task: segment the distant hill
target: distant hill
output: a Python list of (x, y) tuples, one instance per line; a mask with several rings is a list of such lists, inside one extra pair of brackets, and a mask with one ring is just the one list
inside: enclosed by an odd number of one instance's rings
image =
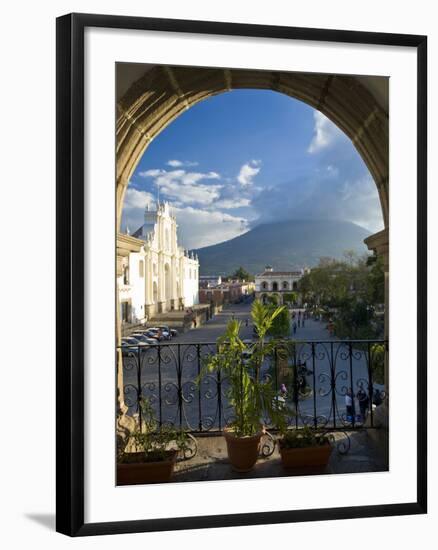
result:
[(365, 229), (351, 222), (339, 221), (293, 220), (282, 222), (259, 225), (246, 233), (230, 240), (221, 243), (196, 250), (200, 261), (200, 275), (227, 275), (235, 271), (240, 265), (253, 274), (261, 273), (267, 264), (272, 265), (275, 270), (286, 270), (308, 266), (315, 266), (321, 257), (341, 258), (345, 250), (353, 250), (360, 254), (366, 253), (367, 249), (363, 241), (370, 233)]

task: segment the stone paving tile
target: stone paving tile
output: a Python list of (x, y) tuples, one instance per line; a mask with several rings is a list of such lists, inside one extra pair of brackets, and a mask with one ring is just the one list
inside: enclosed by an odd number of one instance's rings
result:
[[(233, 471), (228, 463), (225, 440), (220, 436), (198, 438), (198, 454), (193, 459), (177, 463), (173, 479), (176, 482), (224, 480), (231, 479), (246, 479), (270, 477), (282, 477), (324, 474), (337, 474), (387, 471), (388, 468), (380, 449), (365, 432), (349, 433), (351, 445), (350, 451), (344, 455), (337, 452), (336, 447), (333, 451), (329, 464), (326, 468), (306, 468), (291, 471), (283, 469), (277, 446), (270, 458), (260, 458), (252, 471), (247, 473), (238, 473)], [(336, 432), (335, 437), (337, 443), (345, 439), (345, 435)]]

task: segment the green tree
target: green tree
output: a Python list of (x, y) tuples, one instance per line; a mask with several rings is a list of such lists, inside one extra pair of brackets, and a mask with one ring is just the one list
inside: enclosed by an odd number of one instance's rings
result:
[(246, 270), (241, 266), (231, 275), (232, 280), (233, 279), (237, 279), (243, 281), (250, 281), (250, 282), (254, 281), (254, 276), (252, 275)]
[(372, 259), (368, 256), (359, 257), (346, 250), (345, 260), (330, 260), (326, 258), (316, 267), (302, 277), (299, 284), (299, 288), (303, 301), (313, 306), (331, 311), (330, 316), (334, 319), (336, 335), (340, 337), (359, 338), (372, 338), (381, 335), (382, 324), (375, 315), (376, 305), (384, 303), (384, 273), (382, 259), (378, 257)]
[(298, 299), (298, 296), (296, 292), (289, 292), (283, 294), (283, 302), (286, 303), (296, 303)]
[[(274, 319), (271, 327), (269, 330), (269, 335), (276, 337), (287, 337), (290, 333), (290, 319), (288, 310), (285, 307)], [(270, 311), (275, 312), (275, 306), (270, 306)]]
[(370, 302), (376, 304), (383, 304), (385, 300), (385, 290), (384, 273), (383, 258), (380, 256), (372, 256), (372, 261), (368, 263), (370, 267), (369, 274), (367, 280), (367, 284), (368, 286), (367, 291)]

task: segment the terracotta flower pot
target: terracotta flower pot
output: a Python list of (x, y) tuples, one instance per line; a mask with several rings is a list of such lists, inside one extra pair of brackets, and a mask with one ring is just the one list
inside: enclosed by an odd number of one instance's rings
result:
[(229, 460), (233, 469), (238, 472), (249, 472), (254, 466), (258, 457), (261, 437), (263, 433), (262, 430), (253, 436), (243, 437), (236, 436), (233, 431), (226, 429), (224, 431), (224, 436), (226, 441)]
[(144, 458), (144, 453), (130, 453), (130, 462), (117, 464), (117, 485), (125, 485), (168, 482), (171, 478), (174, 468), (178, 452), (173, 450), (167, 451), (165, 460), (153, 462), (145, 462), (141, 460)]
[(279, 445), (281, 458), (283, 467), (287, 469), (296, 468), (321, 466), (319, 467), (327, 466), (332, 450), (330, 443), (327, 443), (323, 445), (299, 448), (283, 448), (281, 440), (280, 440)]

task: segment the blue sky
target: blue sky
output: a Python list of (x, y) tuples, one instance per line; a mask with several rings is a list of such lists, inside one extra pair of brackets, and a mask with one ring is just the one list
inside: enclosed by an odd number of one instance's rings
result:
[(188, 248), (197, 248), (230, 239), (259, 224), (290, 219), (335, 219), (352, 221), (372, 231), (383, 229), (380, 205), (375, 185), (365, 165), (350, 140), (322, 114), (303, 103), (276, 92), (261, 90), (236, 90), (207, 99), (188, 110), (166, 128), (147, 148), (132, 177), (125, 198), (122, 223), (122, 231), (128, 225), (131, 233), (141, 225), (145, 203), (154, 204), (158, 197), (171, 203), (179, 225), (179, 243)]

